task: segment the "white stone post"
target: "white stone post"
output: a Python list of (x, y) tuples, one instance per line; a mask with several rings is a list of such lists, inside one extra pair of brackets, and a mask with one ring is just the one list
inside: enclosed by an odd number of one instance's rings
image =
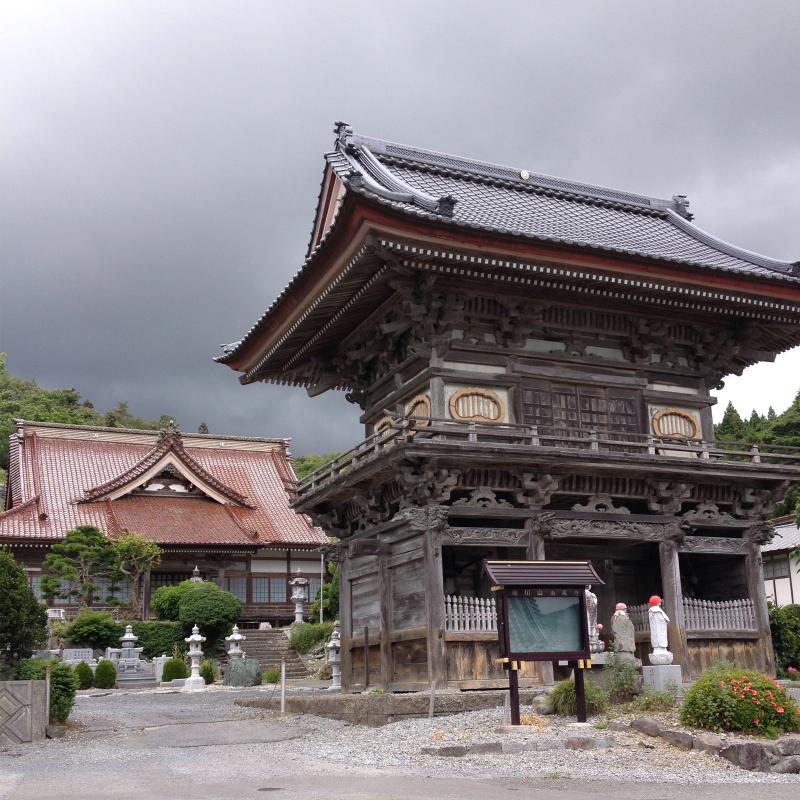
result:
[(303, 623), (303, 604), (308, 600), (308, 594), (309, 580), (305, 578), (301, 577), (299, 568), (296, 577), (289, 581), (289, 584), (292, 588), (291, 600), (295, 602), (295, 619), (293, 624)]
[(185, 680), (182, 692), (196, 692), (206, 690), (205, 681), (199, 674), (200, 660), (203, 654), (201, 647), (201, 643), (206, 641), (206, 637), (200, 635), (198, 626), (194, 625), (191, 635), (184, 640), (189, 644), (189, 649), (188, 653), (191, 663), (191, 676)]
[(230, 646), (227, 652), (230, 660), (239, 659), (245, 657), (245, 652), (241, 650), (240, 643), (246, 640), (246, 636), (242, 635), (239, 631), (238, 626), (234, 625), (231, 636), (225, 637), (225, 641), (229, 643)]
[(331, 683), (327, 690), (332, 691), (341, 691), (341, 649), (340, 624), (338, 619), (334, 624), (330, 640), (326, 646), (328, 663), (331, 665), (332, 675)]

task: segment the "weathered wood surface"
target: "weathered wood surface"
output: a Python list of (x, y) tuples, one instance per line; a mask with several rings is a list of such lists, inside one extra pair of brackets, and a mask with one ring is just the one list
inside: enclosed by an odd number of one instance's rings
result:
[(762, 671), (769, 671), (769, 667), (758, 639), (693, 638), (688, 641), (687, 655), (682, 665), (683, 669), (684, 679), (693, 680), (697, 678), (717, 661), (722, 660), (729, 662), (746, 669), (756, 669)]

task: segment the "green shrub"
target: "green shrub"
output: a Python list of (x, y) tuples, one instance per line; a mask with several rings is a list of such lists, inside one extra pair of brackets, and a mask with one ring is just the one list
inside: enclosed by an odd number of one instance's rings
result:
[(333, 621), (339, 618), (339, 602), (340, 588), (339, 569), (340, 565), (336, 562), (332, 562), (328, 564), (328, 571), (331, 577), (330, 581), (323, 583), (312, 603), (309, 610), (310, 618), (319, 620), (320, 604), (322, 604), (323, 616), (324, 620)]
[[(574, 677), (556, 684), (551, 692), (555, 713), (561, 716), (575, 716), (577, 712), (577, 704)], [(607, 692), (590, 679), (585, 678), (585, 693), (587, 714), (593, 715), (604, 712), (609, 706), (609, 696)]]
[(61, 723), (66, 721), (74, 705), (77, 686), (77, 680), (73, 670), (69, 665), (61, 663), (53, 664), (51, 675), (49, 714), (51, 721)]
[(207, 685), (213, 684), (216, 680), (217, 676), (216, 670), (211, 659), (203, 659), (200, 664), (199, 675), (203, 677)]
[(102, 649), (119, 646), (120, 638), (124, 632), (124, 628), (116, 622), (110, 613), (90, 610), (82, 610), (73, 622), (66, 626), (64, 633), (65, 640), (73, 645)]
[(634, 698), (630, 705), (632, 710), (638, 712), (657, 712), (670, 710), (674, 707), (677, 699), (677, 685), (673, 685), (675, 689), (663, 691), (657, 691), (648, 687), (638, 696)]
[(159, 620), (175, 621), (179, 621), (179, 609), (180, 601), (184, 594), (197, 584), (191, 581), (187, 580), (176, 585), (160, 587), (153, 595), (151, 599), (151, 606)]
[(769, 608), (770, 625), (777, 672), (779, 677), (788, 677), (792, 675), (787, 671), (791, 667), (800, 670), (800, 605), (792, 604), (780, 607), (770, 603)]
[(325, 622), (320, 624), (304, 623), (294, 625), (291, 630), (291, 647), (300, 653), (306, 653), (310, 650), (318, 643), (329, 639), (333, 628), (333, 622)]
[(134, 633), (138, 638), (138, 646), (143, 648), (142, 656), (148, 660), (159, 656), (173, 654), (177, 644), (180, 652), (186, 649), (182, 624), (174, 621), (141, 621), (129, 623), (133, 626)]
[(240, 616), (242, 609), (241, 601), (233, 594), (222, 589), (212, 582), (191, 583), (191, 588), (182, 593), (179, 604), (179, 619), (187, 636), (194, 625), (198, 625), (202, 636), (207, 637), (203, 647), (206, 652), (214, 652), (219, 641), (231, 631), (233, 624)]
[(603, 671), (607, 681), (606, 686), (612, 700), (617, 703), (630, 701), (640, 691), (639, 684), (639, 676), (634, 662), (615, 652), (609, 654)]
[(162, 675), (162, 682), (168, 682), (175, 679), (185, 679), (190, 675), (189, 671), (184, 660), (180, 658), (173, 658), (165, 662)]
[(773, 738), (781, 733), (800, 730), (800, 712), (796, 703), (781, 685), (769, 677), (758, 672), (734, 667), (710, 669), (699, 678), (686, 694), (681, 712), (681, 722), (686, 725), (717, 731), (739, 731), (747, 733), (760, 733)]
[(269, 668), (263, 672), (263, 684), (277, 684), (280, 680), (281, 674), (281, 670), (278, 668)]
[(78, 688), (82, 690), (92, 688), (94, 681), (94, 674), (90, 666), (84, 661), (82, 661), (74, 667), (74, 671), (78, 684)]
[(99, 662), (95, 668), (94, 681), (95, 688), (106, 689), (113, 688), (116, 682), (117, 673), (114, 664), (109, 660), (104, 659)]
[[(39, 602), (30, 588), (27, 574), (22, 566), (7, 549), (0, 547), (0, 680), (6, 671), (11, 670), (18, 660), (30, 657), (35, 648), (43, 645), (47, 638), (47, 621), (46, 610)], [(0, 362), (0, 374), (3, 366)]]
[(69, 665), (61, 663), (54, 659), (28, 659), (18, 663), (14, 672), (14, 680), (45, 680), (47, 665), (51, 666), (49, 717), (51, 722), (64, 722), (68, 717), (74, 705), (78, 682), (73, 670)]

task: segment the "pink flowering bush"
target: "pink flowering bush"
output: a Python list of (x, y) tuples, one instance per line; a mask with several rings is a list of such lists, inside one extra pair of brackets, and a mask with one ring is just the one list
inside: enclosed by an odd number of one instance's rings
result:
[(800, 709), (783, 687), (770, 677), (756, 671), (727, 666), (713, 668), (704, 673), (686, 694), (681, 713), (681, 722), (685, 725), (719, 731), (736, 731), (761, 734), (773, 739), (782, 733), (800, 730)]

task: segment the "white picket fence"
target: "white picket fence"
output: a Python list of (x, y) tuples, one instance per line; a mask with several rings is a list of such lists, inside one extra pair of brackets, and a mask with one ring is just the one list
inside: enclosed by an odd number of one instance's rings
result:
[(445, 610), (446, 630), (457, 632), (484, 631), (497, 631), (497, 616), (495, 598), (466, 597), (462, 596), (445, 595)]
[(753, 631), (757, 630), (752, 599), (741, 599), (725, 601), (710, 601), (691, 598), (684, 598), (683, 603), (687, 631), (726, 630), (742, 630)]
[[(751, 599), (741, 599), (725, 601), (711, 601), (692, 598), (683, 598), (683, 604), (686, 630), (691, 632), (706, 631), (757, 631), (753, 605)], [(633, 623), (636, 632), (649, 632), (648, 604), (628, 606), (628, 613)]]

